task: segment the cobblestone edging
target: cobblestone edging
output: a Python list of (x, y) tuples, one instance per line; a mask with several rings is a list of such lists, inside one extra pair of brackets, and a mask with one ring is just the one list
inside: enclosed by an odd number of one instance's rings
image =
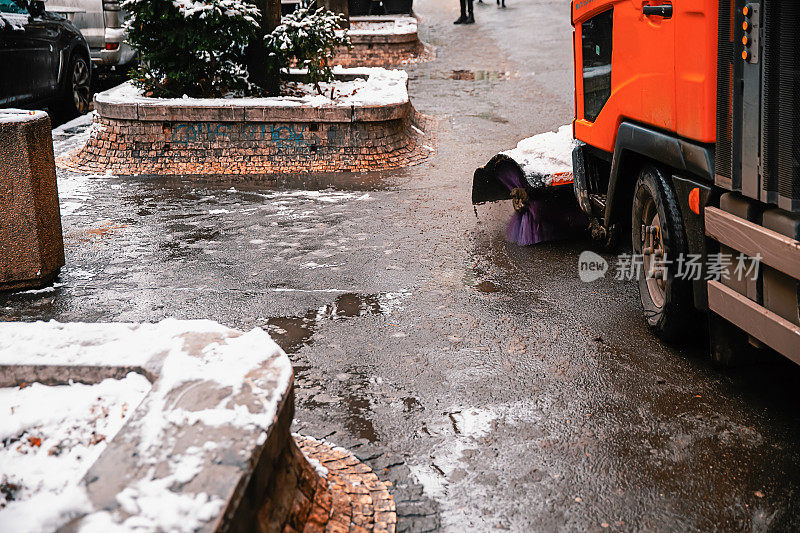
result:
[(325, 475), (313, 489), (307, 484), (301, 486), (293, 506), (292, 517), (284, 528), (284, 533), (293, 533), (297, 531), (309, 532), (352, 533), (370, 531), (380, 533), (395, 532), (397, 517), (395, 510), (395, 503), (386, 483), (382, 482), (371, 469), (346, 450), (312, 438), (295, 434), (294, 438), (303, 454), (317, 465), (317, 470), (324, 469)]
[(119, 175), (163, 174), (172, 175), (250, 175), (303, 172), (372, 171), (405, 167), (423, 162), (434, 150), (434, 141), (426, 131), (432, 120), (417, 113), (409, 101), (377, 106), (336, 106), (318, 107), (291, 105), (259, 105), (257, 100), (222, 100), (218, 103), (188, 106), (157, 102), (119, 102), (97, 95), (93, 129), (85, 146), (57, 159), (58, 167), (76, 171), (98, 173), (109, 171)]
[[(434, 49), (420, 41), (417, 31), (416, 21), (413, 17), (371, 16), (351, 17), (351, 29), (348, 33), (352, 46), (350, 50), (343, 48), (338, 50), (331, 63), (347, 67), (387, 67), (432, 60), (435, 56)], [(413, 20), (413, 25), (400, 30), (396, 33), (378, 33), (358, 30), (359, 23), (370, 23), (393, 22), (399, 18)]]

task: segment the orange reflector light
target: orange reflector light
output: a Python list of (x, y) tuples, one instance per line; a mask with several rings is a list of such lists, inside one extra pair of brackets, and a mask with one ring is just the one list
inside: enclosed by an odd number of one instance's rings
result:
[(745, 31), (748, 31), (749, 29), (749, 25), (747, 21), (744, 21), (742, 25), (742, 29)]
[(743, 35), (742, 40), (743, 45), (747, 46), (748, 42), (748, 37)]
[(746, 6), (743, 8), (743, 12), (744, 16), (749, 16), (750, 12), (750, 10), (748, 6)]
[(690, 191), (688, 199), (688, 203), (690, 210), (696, 214), (700, 215), (700, 193), (699, 188), (694, 188)]
[(743, 60), (747, 60), (749, 56), (747, 51), (746, 50), (742, 52), (742, 58)]
[(560, 172), (558, 173), (554, 173), (551, 177), (551, 181), (550, 185), (553, 186), (563, 185), (570, 184), (574, 182), (574, 175), (570, 172)]
[(105, 48), (107, 50), (115, 50), (119, 47), (119, 43), (106, 43)]

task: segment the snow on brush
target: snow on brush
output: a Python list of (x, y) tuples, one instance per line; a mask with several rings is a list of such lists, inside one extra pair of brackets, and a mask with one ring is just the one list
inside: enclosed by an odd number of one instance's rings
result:
[(519, 164), (529, 181), (533, 180), (533, 184), (543, 180), (545, 185), (549, 185), (554, 174), (572, 172), (572, 151), (575, 145), (573, 138), (571, 125), (563, 125), (555, 132), (546, 132), (520, 141), (516, 148), (501, 153), (513, 159)]
[[(357, 77), (349, 81), (337, 80), (331, 83), (321, 83), (322, 94), (318, 94), (313, 85), (307, 83), (291, 82), (287, 84), (293, 94), (292, 96), (263, 97), (238, 97), (231, 95), (225, 98), (157, 98), (145, 97), (139, 89), (129, 82), (96, 95), (97, 102), (109, 104), (140, 103), (157, 103), (168, 106), (231, 107), (257, 107), (308, 106), (316, 107), (339, 106), (368, 106), (404, 104), (409, 101), (407, 90), (408, 74), (402, 70), (390, 70), (378, 67), (349, 69), (336, 67), (333, 73)], [(303, 70), (292, 70), (292, 74), (303, 74)]]
[(150, 389), (150, 382), (139, 374), (131, 373), (122, 380), (108, 379), (93, 385), (75, 384), (51, 386), (34, 383), (21, 389), (17, 387), (0, 389), (0, 530), (20, 532), (52, 531), (75, 515), (90, 511), (91, 507), (79, 483), (84, 474), (100, 455)]

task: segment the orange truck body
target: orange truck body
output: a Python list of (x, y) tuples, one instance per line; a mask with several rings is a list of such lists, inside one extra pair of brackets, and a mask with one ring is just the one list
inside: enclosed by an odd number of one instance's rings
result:
[[(655, 226), (644, 225), (640, 197), (645, 197), (648, 171), (662, 174), (658, 203), (663, 207), (658, 218), (686, 240), (674, 239), (674, 253), (699, 256), (708, 269), (711, 256), (740, 256), (760, 266), (750, 281), (729, 276), (697, 276), (675, 299), (691, 296), (696, 309), (709, 312), (710, 352), (717, 362), (732, 361), (734, 352), (748, 343), (767, 345), (800, 364), (800, 121), (800, 79), (797, 74), (800, 63), (800, 0), (573, 0), (575, 109), (573, 162), (574, 190), (581, 209), (590, 218), (593, 236), (611, 247), (628, 231), (635, 248)], [(644, 313), (658, 333), (664, 314)], [(644, 305), (649, 305), (649, 287), (639, 283)], [(653, 254), (649, 246), (641, 255)]]
[(613, 27), (625, 30), (613, 32), (613, 50), (611, 74), (611, 95), (594, 121), (586, 120), (584, 113), (584, 90), (582, 70), (575, 68), (576, 116), (574, 123), (575, 138), (604, 151), (613, 152), (619, 127), (623, 121), (629, 120), (702, 143), (714, 143), (716, 139), (717, 42), (718, 22), (718, 0), (673, 1), (674, 15), (670, 18), (643, 16), (643, 6), (657, 3), (661, 5), (669, 2), (641, 0), (574, 0), (572, 8), (572, 21), (575, 27), (574, 36), (575, 65), (583, 65), (582, 23), (602, 12), (613, 9)]

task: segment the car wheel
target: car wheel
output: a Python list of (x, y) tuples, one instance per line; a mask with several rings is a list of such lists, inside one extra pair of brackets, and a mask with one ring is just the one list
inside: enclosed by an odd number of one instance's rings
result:
[(675, 278), (677, 267), (676, 262), (679, 256), (686, 258), (688, 251), (687, 241), (677, 200), (660, 169), (648, 165), (640, 173), (635, 187), (632, 210), (632, 245), (634, 257), (641, 253), (642, 261), (642, 271), (638, 281), (644, 316), (650, 328), (662, 339), (673, 342), (685, 336), (691, 329), (694, 313), (692, 304), (690, 280)]
[(79, 55), (75, 55), (71, 58), (63, 96), (61, 110), (66, 116), (72, 117), (89, 113), (91, 89), (91, 72), (86, 59)]

